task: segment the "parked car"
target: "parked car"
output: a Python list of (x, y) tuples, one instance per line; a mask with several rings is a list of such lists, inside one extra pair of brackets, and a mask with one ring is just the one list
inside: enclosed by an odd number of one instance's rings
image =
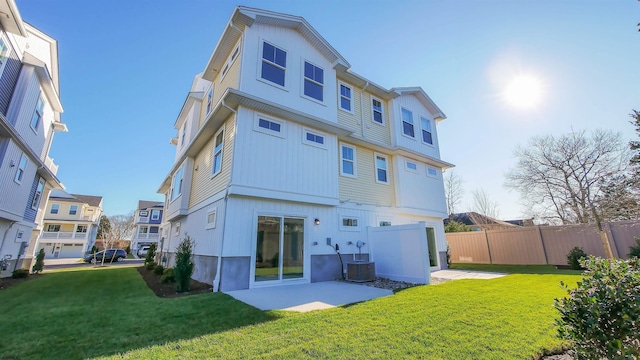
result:
[[(126, 258), (126, 254), (125, 250), (121, 249), (108, 249), (95, 253), (95, 262), (101, 262), (103, 258), (105, 262), (116, 261), (116, 262)], [(84, 261), (88, 263), (94, 261), (94, 254), (90, 254), (84, 257)]]
[(138, 257), (145, 257), (147, 254), (150, 247), (149, 245), (143, 245), (138, 249), (137, 254)]

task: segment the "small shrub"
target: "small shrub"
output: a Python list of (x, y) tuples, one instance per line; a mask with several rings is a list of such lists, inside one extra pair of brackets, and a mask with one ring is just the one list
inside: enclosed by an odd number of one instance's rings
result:
[(145, 268), (148, 270), (153, 270), (156, 266), (157, 264), (156, 263), (152, 261), (152, 262), (147, 263), (145, 264)]
[(564, 283), (560, 284), (567, 290), (569, 297), (555, 300), (555, 307), (562, 316), (555, 322), (559, 327), (559, 338), (569, 340), (576, 358), (599, 359), (632, 359), (640, 357), (640, 288), (640, 259), (636, 258), (628, 260), (602, 259), (591, 256), (580, 261), (585, 270), (582, 280), (575, 289), (569, 289)]
[(129, 254), (131, 253), (131, 250), (130, 245), (128, 245), (125, 250), (126, 253)]
[(447, 224), (444, 229), (445, 233), (454, 232), (467, 232), (471, 231), (469, 227), (466, 224), (452, 220), (450, 220)]
[(14, 279), (28, 278), (29, 274), (29, 271), (26, 269), (17, 269), (12, 272), (12, 276), (10, 276)]
[(451, 263), (451, 256), (450, 247), (448, 243), (447, 242), (446, 255), (447, 267), (450, 267)]
[(163, 275), (164, 271), (164, 269), (163, 265), (156, 265), (153, 270), (155, 275)]
[(155, 257), (157, 248), (156, 244), (151, 244), (146, 255), (145, 261), (145, 265), (152, 262), (155, 262)]
[(636, 237), (634, 237), (634, 241), (635, 240), (637, 245), (633, 246), (630, 247), (630, 252), (629, 250), (628, 258), (634, 258), (632, 257), (639, 258), (640, 258), (640, 238)]
[(44, 249), (40, 249), (37, 255), (36, 256), (36, 261), (32, 268), (32, 273), (37, 274), (43, 271), (44, 263), (44, 258), (45, 256)]
[(580, 260), (586, 258), (587, 254), (585, 253), (581, 247), (573, 247), (575, 248), (571, 249), (567, 256), (568, 264), (573, 270), (581, 270), (582, 268), (581, 263), (580, 265)]
[(172, 283), (176, 281), (175, 279), (174, 272), (173, 268), (166, 268), (161, 278), (161, 283)]
[(193, 255), (194, 241), (186, 234), (185, 237), (177, 247), (175, 255), (176, 261), (174, 269), (174, 274), (176, 282), (176, 288), (177, 292), (186, 292), (190, 290), (190, 282), (192, 274), (193, 274), (195, 265), (193, 261)]

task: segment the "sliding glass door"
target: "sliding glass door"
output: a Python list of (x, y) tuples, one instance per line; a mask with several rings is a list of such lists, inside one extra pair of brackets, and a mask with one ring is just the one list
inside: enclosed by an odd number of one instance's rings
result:
[(304, 219), (266, 216), (258, 216), (257, 236), (256, 241), (255, 274), (255, 282), (273, 281), (292, 279), (298, 279), (303, 277), (304, 261)]

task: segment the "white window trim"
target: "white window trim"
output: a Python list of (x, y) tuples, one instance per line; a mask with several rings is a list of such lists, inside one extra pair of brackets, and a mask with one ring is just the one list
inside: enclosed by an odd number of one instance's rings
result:
[[(427, 166), (427, 168), (426, 173), (428, 177), (433, 178), (438, 178), (438, 173), (437, 169), (433, 167)], [(430, 174), (429, 171), (430, 169), (435, 171), (437, 173), (434, 175)]]
[[(222, 68), (223, 69), (221, 73), (220, 81), (222, 81), (233, 65), (236, 59), (239, 57), (240, 53), (240, 47), (241, 43), (238, 43), (233, 49), (230, 54), (225, 64)], [(286, 83), (286, 67), (285, 69), (285, 85)], [(236, 56), (234, 58), (233, 56), (236, 51), (238, 52)], [(262, 53), (261, 56), (259, 57), (262, 57)]]
[[(356, 232), (361, 231), (361, 227), (362, 225), (361, 220), (360, 218), (356, 216), (346, 215), (340, 215), (339, 218), (339, 230), (342, 231), (349, 231)], [(344, 219), (353, 219), (357, 220), (357, 226), (344, 226), (343, 223)]]
[(2, 34), (0, 34), (0, 41), (6, 46), (6, 50), (4, 58), (4, 60), (0, 66), (0, 77), (1, 77), (5, 68), (9, 58), (10, 58), (11, 52), (11, 47), (9, 42), (7, 38)]
[[(217, 218), (217, 208), (215, 207), (207, 210), (205, 218), (205, 228), (208, 229), (212, 229), (216, 228)], [(209, 223), (209, 216), (212, 214), (214, 214), (214, 221), (213, 223)]]
[[(215, 134), (213, 138), (212, 160), (211, 167), (211, 178), (212, 178), (221, 173), (223, 168), (224, 160), (224, 150), (226, 141), (225, 140), (225, 126), (223, 125)], [(216, 145), (215, 141), (218, 136), (221, 132), (223, 135), (222, 144), (222, 148), (220, 149), (221, 159), (220, 164), (220, 168), (216, 173), (215, 170), (215, 164), (216, 150)]]
[(180, 130), (180, 147), (183, 148), (185, 144), (186, 136), (186, 126), (187, 128), (186, 119)]
[[(160, 210), (151, 210), (151, 214), (150, 219), (153, 220), (159, 220), (160, 218)], [(154, 214), (157, 214), (157, 217), (155, 218), (154, 219)]]
[[(170, 203), (171, 203), (181, 197), (183, 188), (184, 188), (184, 174), (185, 168), (186, 163), (184, 161), (177, 170), (173, 173), (170, 191)], [(174, 192), (175, 188), (174, 188), (176, 184), (174, 183), (176, 178), (175, 177), (178, 172), (182, 172), (181, 177), (182, 182), (182, 186), (180, 188), (180, 192), (176, 195), (174, 197)]]
[[(376, 97), (372, 96), (371, 97), (370, 101), (371, 109), (371, 122), (380, 126), (386, 126), (385, 111), (384, 102), (380, 99)], [(373, 100), (379, 101), (381, 105), (381, 113), (382, 123), (378, 123), (378, 122), (374, 120), (374, 113)]]
[[(311, 61), (301, 58), (301, 73), (300, 96), (305, 99), (309, 100), (321, 105), (326, 106), (325, 102), (326, 96), (326, 70), (322, 67), (318, 65)], [(304, 93), (304, 83), (306, 78), (304, 73), (305, 69), (305, 62), (306, 62), (322, 70), (323, 72), (323, 83), (321, 84), (312, 79), (310, 79), (313, 83), (322, 85), (322, 101), (319, 100), (305, 94)]]
[[(314, 130), (309, 129), (307, 128), (303, 128), (302, 137), (302, 143), (307, 145), (312, 146), (326, 150), (327, 150), (327, 134)], [(325, 143), (321, 144), (313, 141), (307, 140), (306, 135), (307, 137), (307, 133), (310, 133), (314, 135), (323, 137)]]
[[(338, 109), (351, 114), (354, 114), (354, 93), (353, 86), (347, 84), (342, 81), (338, 81), (337, 102), (338, 100)], [(351, 110), (344, 109), (341, 105), (342, 94), (341, 93), (341, 86), (344, 86), (350, 89), (351, 93), (351, 98), (349, 98), (351, 106)]]
[[(401, 133), (404, 137), (417, 141), (415, 137), (416, 133), (416, 122), (413, 115), (414, 115), (412, 111), (403, 107), (401, 107), (400, 113)], [(414, 136), (413, 137), (406, 134), (405, 135), (404, 126), (404, 122), (405, 122), (402, 115), (402, 111), (403, 109), (411, 113), (411, 119), (413, 123), (412, 122)]]
[[(419, 115), (420, 121), (420, 139), (422, 143), (429, 146), (434, 147), (434, 133), (433, 135), (434, 122), (427, 117), (422, 115)], [(423, 136), (422, 131), (424, 130), (422, 126), (422, 121), (423, 119), (429, 122), (431, 128), (431, 132), (430, 130), (431, 135), (432, 143), (425, 142)]]
[[(271, 117), (259, 113), (255, 113), (253, 130), (265, 134), (282, 138), (286, 138), (286, 123), (282, 120), (275, 119)], [(276, 132), (276, 131), (264, 128), (259, 126), (260, 119), (266, 120), (272, 122), (280, 124), (280, 132)]]
[[(32, 117), (30, 120), (30, 128), (31, 128), (33, 132), (37, 134), (39, 129), (41, 126), (43, 122), (44, 116), (44, 106), (45, 104), (43, 99), (42, 98), (42, 94), (41, 92), (38, 96), (37, 100), (36, 105), (33, 112)], [(38, 103), (42, 102), (42, 109), (38, 121), (34, 128), (33, 124), (32, 119), (33, 121), (33, 114), (34, 116), (37, 111), (38, 113)]]
[(142, 217), (147, 217), (149, 216), (149, 212), (146, 210), (142, 210), (139, 212), (139, 216)]
[[(419, 173), (418, 166), (419, 165), (417, 162), (409, 160), (405, 160), (405, 170), (411, 172), (415, 173)], [(414, 164), (416, 167), (416, 169), (412, 169), (409, 167), (409, 163)]]
[[(46, 183), (45, 179), (41, 177), (40, 176), (36, 190), (34, 194), (34, 198), (32, 202), (31, 207), (33, 210), (37, 210), (39, 206), (42, 199), (43, 194)], [(38, 186), (39, 188), (41, 184), (42, 185), (39, 196), (35, 196), (38, 194)]]
[[(273, 82), (262, 77), (262, 62), (264, 61), (263, 56), (263, 43), (267, 43), (283, 51), (287, 54), (287, 59), (289, 56), (289, 51), (282, 47), (264, 39), (260, 39), (259, 44), (260, 44), (258, 52), (257, 76), (257, 80), (268, 85), (274, 86), (274, 87), (288, 92), (286, 86), (288, 83), (288, 70), (287, 63), (290, 59), (286, 60), (284, 69), (285, 73), (284, 81), (285, 85), (283, 86), (279, 84)], [(279, 67), (281, 65), (273, 64)]]
[[(389, 157), (386, 155), (378, 153), (374, 153), (374, 166), (375, 172), (374, 174), (376, 183), (388, 185), (390, 184), (390, 173), (389, 164), (390, 166)], [(386, 175), (387, 180), (386, 182), (382, 181), (379, 180), (378, 175), (377, 157), (381, 157), (385, 159), (386, 167)]]
[(389, 222), (390, 225), (387, 226), (391, 226), (393, 225), (392, 220), (392, 218), (388, 217), (378, 217), (377, 220), (377, 225), (378, 227), (382, 227), (383, 226), (379, 224), (382, 222)]
[[(357, 178), (357, 149), (355, 146), (345, 143), (340, 142), (340, 146), (339, 150), (340, 166), (340, 175), (346, 177)], [(353, 163), (353, 167), (354, 173), (352, 174), (344, 173), (343, 170), (343, 164), (342, 149), (343, 145), (345, 147), (351, 148), (353, 150), (354, 158), (352, 161)], [(346, 161), (350, 161), (352, 160), (348, 160)]]
[[(213, 102), (214, 90), (214, 85), (212, 84), (209, 88), (206, 93), (205, 114), (206, 112), (205, 116), (209, 115), (213, 110), (214, 106)], [(209, 103), (209, 94), (211, 94), (211, 103)]]
[[(29, 161), (28, 157), (23, 153), (22, 152), (20, 159), (20, 160), (17, 165), (16, 173), (14, 175), (14, 182), (18, 184), (22, 184), (23, 181), (25, 176), (26, 170), (27, 166), (28, 168)], [(18, 178), (18, 174), (21, 174), (21, 178), (19, 180)], [(24, 167), (22, 167), (23, 160), (24, 158)]]
[[(60, 208), (60, 204), (54, 203), (50, 205), (52, 206), (51, 207), (49, 213), (50, 211), (50, 214), (59, 214)], [(57, 206), (56, 211), (55, 213), (53, 212), (54, 208), (54, 206)]]
[(181, 222), (177, 222), (175, 225), (174, 230), (174, 234), (176, 235), (180, 235)]
[[(77, 215), (78, 213), (79, 208), (78, 205), (70, 205), (69, 210), (68, 216), (69, 215)], [(75, 213), (73, 214), (71, 214), (71, 212), (74, 207), (75, 207)]]

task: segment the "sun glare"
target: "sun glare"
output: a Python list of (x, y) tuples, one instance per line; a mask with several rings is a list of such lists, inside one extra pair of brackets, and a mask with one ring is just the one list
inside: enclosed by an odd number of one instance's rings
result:
[(530, 75), (517, 75), (510, 82), (504, 92), (504, 97), (507, 103), (518, 108), (531, 108), (539, 104), (543, 94), (541, 81), (537, 78)]

